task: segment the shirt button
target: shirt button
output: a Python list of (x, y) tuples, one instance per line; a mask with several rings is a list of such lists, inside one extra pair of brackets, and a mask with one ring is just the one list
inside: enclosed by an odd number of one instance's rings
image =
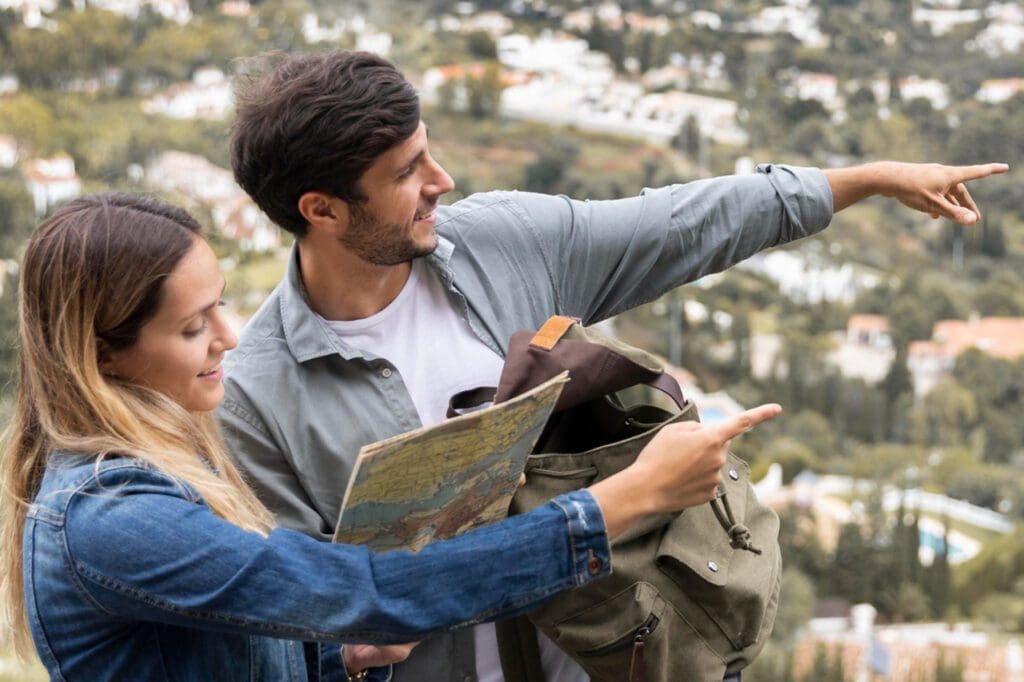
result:
[(381, 376), (386, 379), (391, 377), (392, 375), (392, 370), (389, 368), (385, 368), (381, 370)]
[(602, 567), (602, 561), (594, 554), (593, 550), (588, 550), (589, 559), (587, 565), (588, 572), (592, 575), (597, 575), (600, 571)]
[(713, 561), (709, 561), (707, 565), (710, 570), (715, 573), (719, 572), (719, 567), (717, 563)]
[(730, 469), (728, 473), (728, 474), (731, 479), (735, 481), (739, 480), (739, 474), (736, 469)]

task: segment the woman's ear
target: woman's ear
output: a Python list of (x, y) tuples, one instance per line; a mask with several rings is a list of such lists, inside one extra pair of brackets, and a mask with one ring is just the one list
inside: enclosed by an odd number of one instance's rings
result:
[(101, 374), (113, 378), (118, 377), (115, 367), (115, 355), (109, 344), (102, 339), (98, 339), (97, 346), (97, 363)]

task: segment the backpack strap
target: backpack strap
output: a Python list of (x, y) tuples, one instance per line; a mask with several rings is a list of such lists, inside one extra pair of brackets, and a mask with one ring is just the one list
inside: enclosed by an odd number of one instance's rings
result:
[(572, 325), (580, 322), (580, 320), (566, 316), (555, 315), (549, 318), (533, 337), (529, 344), (531, 346), (549, 351), (553, 349), (555, 345), (565, 334), (570, 329)]
[(495, 626), (499, 656), (504, 678), (508, 682), (546, 682), (541, 661), (537, 629), (525, 614), (510, 619), (495, 621)]
[(478, 387), (459, 392), (450, 397), (446, 415), (449, 419), (478, 409), (494, 401), (496, 387)]

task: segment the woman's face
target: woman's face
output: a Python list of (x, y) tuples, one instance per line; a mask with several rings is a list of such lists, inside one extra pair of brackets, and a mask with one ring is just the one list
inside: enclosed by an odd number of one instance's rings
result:
[(226, 351), (236, 346), (236, 337), (225, 320), (220, 306), (224, 283), (215, 255), (205, 240), (197, 237), (191, 249), (164, 282), (161, 301), (156, 313), (141, 329), (138, 341), (129, 348), (113, 352), (101, 363), (101, 370), (107, 374), (160, 391), (189, 411), (208, 411), (214, 409), (223, 397), (221, 362)]

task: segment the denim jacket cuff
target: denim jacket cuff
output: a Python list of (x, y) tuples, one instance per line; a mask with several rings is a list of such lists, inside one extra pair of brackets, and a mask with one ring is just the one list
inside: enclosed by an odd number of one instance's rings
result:
[(580, 586), (611, 573), (611, 553), (603, 516), (599, 506), (591, 494), (585, 490), (578, 490), (558, 496), (551, 502), (561, 509), (566, 516), (573, 564), (573, 581), (576, 586)]

